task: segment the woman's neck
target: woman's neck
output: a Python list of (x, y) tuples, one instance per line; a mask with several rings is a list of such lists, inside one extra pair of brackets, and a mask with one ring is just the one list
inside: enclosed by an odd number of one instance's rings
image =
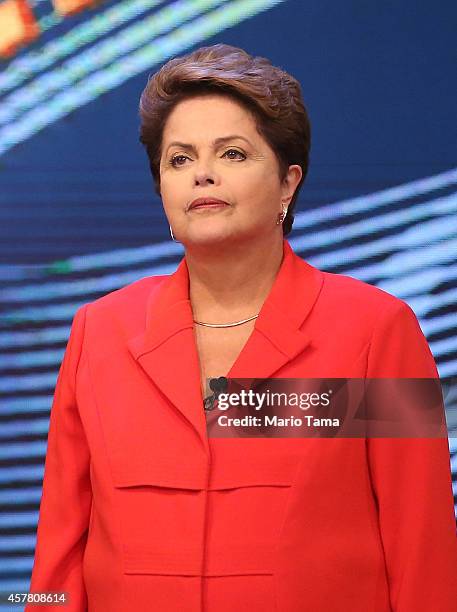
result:
[(283, 240), (282, 235), (280, 240), (263, 244), (251, 243), (225, 249), (216, 248), (209, 252), (186, 248), (186, 261), (189, 273), (189, 295), (195, 319), (210, 322), (228, 322), (257, 314), (265, 300), (273, 284), (282, 262), (283, 254)]

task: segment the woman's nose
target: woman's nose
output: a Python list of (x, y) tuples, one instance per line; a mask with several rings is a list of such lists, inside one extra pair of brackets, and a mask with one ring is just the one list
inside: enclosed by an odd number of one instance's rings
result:
[(208, 171), (198, 171), (195, 175), (195, 180), (196, 184), (201, 185), (208, 184), (206, 183), (212, 184), (216, 183), (215, 182), (214, 174)]
[(218, 181), (212, 162), (207, 159), (201, 159), (196, 163), (195, 167), (195, 182), (197, 185), (214, 184)]

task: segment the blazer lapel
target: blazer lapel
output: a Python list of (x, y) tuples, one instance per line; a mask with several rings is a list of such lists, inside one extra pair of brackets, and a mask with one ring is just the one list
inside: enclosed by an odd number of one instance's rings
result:
[(323, 273), (310, 265), (294, 253), (288, 241), (283, 239), (284, 257), (272, 288), (263, 305), (252, 333), (229, 373), (229, 378), (268, 378), (306, 349), (312, 339), (301, 327), (314, 306), (323, 284)]
[(206, 426), (206, 422), (202, 407), (203, 401), (200, 386), (200, 368), (194, 333), (193, 315), (189, 295), (189, 281), (186, 261), (184, 257), (174, 273), (165, 278), (163, 282), (152, 290), (148, 298), (145, 329), (141, 334), (130, 339), (127, 344), (130, 351), (138, 363), (153, 382), (167, 398), (182, 414), (198, 433), (201, 438)]
[[(194, 332), (193, 314), (189, 297), (189, 279), (185, 256), (179, 264), (177, 270), (151, 291), (148, 298), (145, 331), (127, 341), (129, 350), (147, 375), (196, 431), (205, 447), (207, 447), (206, 419), (203, 411), (199, 361)], [(311, 338), (300, 329), (316, 301), (323, 283), (323, 274), (296, 255), (285, 238), (283, 244), (283, 259), (271, 290), (262, 307), (252, 333), (229, 372), (228, 378), (268, 378), (299, 354), (310, 344)]]

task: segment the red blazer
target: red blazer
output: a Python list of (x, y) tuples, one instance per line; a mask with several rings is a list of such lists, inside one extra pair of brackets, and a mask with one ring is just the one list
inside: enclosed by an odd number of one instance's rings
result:
[[(188, 289), (188, 270), (184, 257), (174, 275), (147, 277), (81, 307), (76, 314), (59, 376), (52, 408), (31, 591), (66, 591), (71, 595), (67, 612), (374, 612), (455, 612), (457, 608), (457, 547), (447, 437), (415, 439), (208, 438), (199, 379), (200, 375)], [(353, 278), (320, 271), (296, 256), (285, 239), (283, 262), (246, 345), (226, 377), (327, 377), (437, 377), (436, 365), (412, 309), (398, 298)]]

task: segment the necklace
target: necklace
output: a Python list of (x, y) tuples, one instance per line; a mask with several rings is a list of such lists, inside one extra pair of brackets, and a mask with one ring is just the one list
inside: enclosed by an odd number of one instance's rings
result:
[(258, 314), (251, 317), (244, 319), (243, 320), (231, 323), (226, 323), (218, 324), (206, 323), (199, 321), (194, 320), (194, 322), (198, 325), (214, 328), (221, 328), (237, 326), (243, 324), (256, 318), (260, 315)]

